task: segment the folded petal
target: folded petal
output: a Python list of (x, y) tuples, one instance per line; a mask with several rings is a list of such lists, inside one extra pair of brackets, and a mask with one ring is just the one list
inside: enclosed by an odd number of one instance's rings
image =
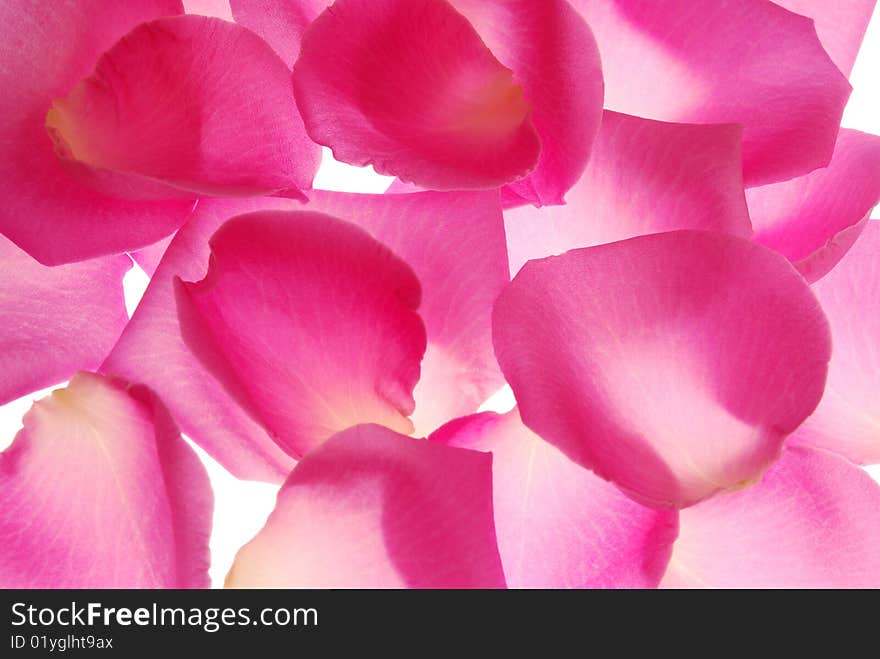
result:
[(716, 230), (747, 237), (752, 233), (743, 191), (741, 148), (742, 127), (729, 124), (703, 125), (665, 123), (606, 111), (587, 167), (582, 177), (567, 194), (565, 205), (540, 210), (527, 206), (504, 211), (512, 274), (516, 273), (527, 260), (562, 253), (574, 248), (590, 246), (647, 234), (680, 229)]
[(424, 325), (416, 312), (421, 298), (420, 284), (410, 268), (387, 248), (357, 226), (318, 212), (276, 212), (251, 213), (228, 221), (211, 239), (211, 261), (204, 281), (182, 284), (178, 291), (178, 307), (184, 338), (189, 346), (246, 410), (258, 418), (286, 451), (297, 458), (339, 431), (359, 423), (378, 423), (407, 434), (414, 429), (408, 417), (414, 409), (412, 390), (419, 378), (419, 366), (426, 344)]
[(508, 586), (515, 588), (652, 588), (657, 586), (664, 573), (677, 532), (677, 512), (650, 509), (633, 501), (612, 485), (572, 462), (557, 449), (533, 433), (522, 424), (517, 410), (503, 415), (485, 413), (452, 421), (431, 436), (431, 440), (447, 445), (492, 452), (494, 514), (499, 549)]
[[(218, 18), (192, 15), (160, 19), (137, 27), (100, 58), (93, 74), (79, 83), (65, 98), (55, 100), (45, 120), (60, 159), (74, 177), (110, 196), (135, 199), (190, 198), (196, 195), (225, 196), (253, 196), (272, 193), (300, 196), (299, 190), (309, 188), (319, 162), (319, 149), (306, 137), (290, 88), (288, 67), (263, 40), (247, 29)], [(163, 112), (154, 111), (158, 102)]]
[(403, 436), (376, 425), (362, 425), (341, 432), (305, 457), (293, 471), (279, 493), (276, 508), (259, 534), (240, 550), (225, 583), (229, 587), (392, 588), (502, 588), (505, 584), (496, 543), (492, 512), (492, 458), (484, 453), (448, 447)]
[(753, 188), (747, 191), (747, 198), (754, 228), (756, 241), (785, 255), (809, 281), (816, 281), (830, 271), (856, 240), (873, 207), (880, 203), (880, 137), (848, 129), (841, 129), (830, 166), (788, 182)]
[(332, 149), (337, 160), (357, 165), (372, 165), (380, 174), (389, 174), (438, 190), (495, 188), (525, 176), (535, 168), (542, 147), (530, 117), (531, 109), (512, 73), (490, 52), (470, 23), (444, 0), (337, 0), (331, 8), (320, 15), (305, 33), (293, 77), (296, 99), (311, 138)]
[(428, 343), (419, 381), (414, 392), (416, 404), (413, 420), (417, 434), (427, 434), (450, 419), (472, 413), (505, 383), (494, 355), (491, 338), (491, 311), (495, 300), (509, 280), (503, 221), (497, 192), (422, 193), (397, 195), (344, 194), (316, 190), (310, 193), (309, 208), (351, 221), (363, 227), (412, 267), (422, 286), (423, 298), (418, 311), (426, 326)]
[(0, 455), (0, 528), (5, 542), (0, 558), (0, 585), (5, 588), (197, 588), (208, 586), (209, 542), (213, 500), (206, 472), (192, 450), (186, 445), (161, 403), (145, 388), (81, 372), (63, 389), (36, 403), (24, 419), (24, 426), (8, 449)]
[(809, 287), (782, 256), (741, 238), (715, 232), (675, 231), (583, 249), (527, 263), (496, 303), (493, 322), (496, 355), (517, 399), (524, 423), (575, 461), (612, 481), (637, 499), (652, 505), (682, 507), (754, 480), (778, 454), (783, 440), (814, 410), (823, 392), (831, 346), (827, 321)]
[(333, 0), (229, 0), (228, 4), (237, 23), (254, 31), (273, 47), (289, 67), (292, 67), (299, 53), (303, 33), (308, 26), (324, 9), (333, 4)]
[(91, 73), (99, 56), (136, 25), (160, 16), (182, 13), (180, 0), (136, 0), (112, 3), (96, 0), (47, 4), (41, 0), (21, 0), (0, 3), (0, 84), (4, 90), (0, 100), (0, 182), (0, 231), (37, 259), (51, 265), (142, 247), (168, 235), (184, 221), (192, 206), (192, 201), (135, 203), (119, 199), (111, 199), (81, 185), (70, 176), (54, 153), (46, 127), (46, 116), (54, 99), (67, 94), (79, 80)]
[(841, 454), (858, 463), (867, 464), (880, 463), (880, 339), (880, 220), (867, 221), (864, 231), (848, 254), (827, 276), (812, 286), (829, 320), (834, 343), (825, 393), (815, 413), (807, 419), (795, 437), (797, 442), (828, 449)]
[(784, 450), (779, 460), (769, 468), (759, 483), (742, 491), (717, 497), (681, 512), (680, 531), (662, 586), (692, 588), (880, 588), (880, 488), (867, 473), (846, 460), (825, 451), (795, 446)]
[(132, 262), (124, 255), (109, 257), (49, 268), (41, 264), (0, 235), (0, 394), (0, 404), (68, 379), (77, 371), (97, 367), (112, 347), (128, 320), (123, 294), (122, 279)]
[(789, 10), (813, 19), (820, 41), (831, 58), (840, 70), (848, 77), (851, 72), (877, 0), (839, 0), (831, 4), (825, 0), (774, 0), (775, 3)]
[(691, 123), (740, 123), (744, 126), (743, 149), (745, 181), (751, 186), (789, 179), (828, 164), (843, 110), (851, 88), (822, 47), (811, 20), (786, 10), (767, 0), (742, 0), (734, 3), (708, 0), (570, 0), (588, 22), (599, 44), (605, 81), (605, 108), (654, 119)]

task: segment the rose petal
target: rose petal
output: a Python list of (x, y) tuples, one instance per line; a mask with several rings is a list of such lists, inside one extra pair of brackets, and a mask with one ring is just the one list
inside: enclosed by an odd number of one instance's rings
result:
[(493, 528), (491, 457), (476, 451), (457, 449), (404, 437), (380, 426), (370, 425), (346, 429), (309, 454), (296, 467), (279, 493), (275, 510), (257, 536), (241, 549), (225, 583), (228, 587), (413, 588), (499, 588), (505, 585)]
[(579, 463), (613, 482), (639, 500), (653, 505), (682, 507), (755, 479), (778, 454), (783, 439), (811, 413), (822, 395), (830, 352), (829, 328), (815, 297), (790, 264), (774, 252), (737, 237), (713, 232), (675, 231), (573, 251), (526, 264), (496, 303), (493, 323), (496, 354), (515, 395), (525, 424)]
[(292, 67), (299, 53), (303, 33), (308, 26), (324, 9), (333, 4), (333, 0), (228, 0), (236, 22), (254, 31), (273, 47), (289, 67)]
[(414, 409), (413, 393), (426, 343), (424, 326), (416, 311), (422, 297), (418, 280), (403, 261), (357, 226), (318, 212), (262, 212), (231, 219), (211, 239), (211, 260), (205, 280), (180, 285), (178, 304), (183, 335), (189, 346), (240, 403), (260, 420), (286, 451), (297, 458), (341, 430), (359, 423), (374, 422), (405, 433), (413, 432), (408, 416)]
[(864, 231), (850, 251), (830, 274), (812, 286), (829, 320), (834, 343), (825, 393), (815, 413), (807, 419), (796, 435), (796, 441), (838, 452), (856, 462), (865, 464), (880, 463), (880, 350), (880, 263), (880, 220), (867, 221)]
[(81, 372), (65, 388), (38, 402), (24, 418), (24, 428), (0, 458), (0, 528), (5, 542), (0, 558), (0, 586), (7, 588), (193, 588), (208, 586), (209, 540), (213, 500), (206, 472), (191, 449), (185, 444), (161, 403), (143, 387), (127, 387), (124, 383)]
[(219, 18), (230, 21), (234, 21), (229, 0), (183, 0), (183, 4), (187, 14), (197, 14)]
[[(265, 42), (247, 29), (217, 18), (192, 15), (160, 19), (135, 28), (100, 59), (93, 74), (78, 84), (64, 99), (56, 99), (45, 121), (60, 157), (73, 176), (111, 196), (136, 199), (191, 198), (195, 195), (246, 196), (279, 193), (296, 196), (310, 187), (319, 162), (319, 149), (306, 137), (289, 87), (289, 69)], [(164, 111), (154, 111), (158, 102)]]
[(840, 259), (853, 244), (872, 208), (880, 202), (880, 137), (847, 129), (841, 129), (830, 166), (788, 182), (755, 188), (746, 191), (756, 241), (781, 253), (791, 260), (808, 281), (815, 281), (825, 275)]
[(158, 242), (130, 254), (131, 258), (140, 266), (149, 277), (153, 277), (158, 267), (174, 236), (172, 235)]
[(132, 262), (124, 255), (98, 259), (55, 267), (46, 267), (37, 262), (5, 238), (0, 236), (0, 384), (0, 405), (32, 392), (66, 380), (77, 371), (96, 367), (110, 350), (128, 320), (123, 296), (122, 279)]
[(527, 260), (562, 253), (573, 248), (590, 246), (642, 235), (677, 229), (701, 229), (722, 231), (747, 237), (752, 233), (743, 191), (741, 152), (741, 127), (734, 125), (699, 125), (664, 123), (606, 111), (587, 168), (580, 180), (566, 195), (566, 205), (538, 210), (528, 206), (505, 211), (505, 222), (511, 262), (511, 272), (516, 273)]
[(752, 186), (788, 179), (828, 164), (850, 86), (823, 49), (810, 20), (779, 7), (768, 0), (742, 0), (735, 2), (700, 0), (570, 0), (588, 22), (599, 44), (605, 81), (605, 108), (654, 119), (690, 123), (741, 123), (744, 127), (743, 153), (745, 181)]
[(789, 10), (813, 19), (820, 41), (831, 58), (840, 70), (848, 77), (851, 72), (877, 0), (840, 0), (830, 3), (825, 0), (775, 0), (773, 1)]
[(523, 177), (536, 166), (541, 144), (530, 119), (530, 108), (511, 72), (492, 55), (468, 21), (444, 0), (337, 0), (331, 9), (321, 14), (306, 31), (293, 76), (296, 99), (311, 138), (332, 149), (337, 160), (357, 165), (373, 165), (378, 173), (395, 175), (434, 189), (490, 189)]
[(493, 497), (498, 544), (508, 586), (515, 588), (652, 588), (657, 586), (665, 570), (677, 531), (677, 514), (673, 511), (653, 510), (632, 501), (612, 485), (572, 462), (559, 451), (526, 428), (516, 410), (504, 415), (484, 413), (451, 422), (432, 435), (430, 439), (448, 445), (491, 452), (493, 456)]
[(662, 587), (768, 588), (880, 588), (880, 487), (863, 471), (842, 458), (821, 450), (795, 447), (784, 450), (780, 459), (769, 468), (759, 483), (742, 491), (717, 497), (681, 512), (679, 536)]
[(162, 16), (183, 12), (179, 0), (138, 0), (110, 3), (100, 0), (57, 3), (47, 3), (40, 0), (19, 0), (0, 3), (0, 84), (4, 91), (0, 96), (0, 146), (0, 231), (40, 261), (51, 265), (139, 248), (168, 235), (183, 222), (192, 205), (191, 201), (138, 203), (104, 197), (72, 180), (56, 156), (44, 122), (53, 99), (68, 93), (79, 80), (91, 72), (99, 55), (137, 24)]

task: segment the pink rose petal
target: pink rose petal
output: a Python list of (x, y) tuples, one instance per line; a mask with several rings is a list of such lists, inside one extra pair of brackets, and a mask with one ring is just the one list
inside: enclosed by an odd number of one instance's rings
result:
[(174, 236), (172, 235), (142, 249), (135, 252), (130, 253), (131, 258), (140, 266), (149, 277), (153, 277), (164, 255), (172, 241)]
[(196, 14), (215, 17), (230, 21), (234, 21), (229, 0), (182, 0), (186, 13), (191, 14)]
[(809, 287), (783, 257), (739, 237), (710, 232), (677, 230), (574, 251), (527, 263), (496, 303), (494, 314), (494, 341), (499, 362), (516, 396), (524, 423), (574, 460), (614, 482), (638, 500), (654, 505), (682, 507), (756, 479), (778, 454), (783, 439), (812, 412), (822, 395), (831, 348), (827, 321)]
[(110, 199), (80, 185), (62, 168), (46, 130), (45, 121), (53, 99), (66, 95), (78, 81), (92, 72), (99, 56), (127, 32), (140, 23), (162, 16), (182, 13), (179, 0), (128, 0), (119, 3), (100, 0), (80, 0), (76, 2), (48, 3), (41, 0), (18, 0), (0, 3), (0, 85), (4, 90), (0, 97), (0, 182), (0, 231), (40, 261), (51, 265), (142, 247), (168, 235), (182, 223), (193, 205), (191, 201), (136, 203), (119, 199)]
[(538, 210), (529, 206), (504, 211), (512, 274), (516, 273), (527, 260), (562, 253), (573, 248), (590, 246), (642, 235), (677, 229), (701, 229), (722, 231), (747, 237), (752, 234), (743, 191), (741, 155), (741, 127), (734, 125), (698, 125), (665, 123), (606, 111), (589, 163), (582, 177), (567, 194), (566, 205)]
[(841, 129), (830, 166), (788, 182), (749, 189), (747, 195), (756, 241), (781, 253), (791, 260), (808, 281), (816, 281), (830, 271), (855, 241), (873, 207), (880, 203), (880, 137), (848, 129)]
[(447, 447), (402, 436), (380, 426), (366, 425), (344, 430), (302, 459), (280, 491), (275, 509), (260, 533), (240, 550), (225, 583), (229, 587), (396, 588), (502, 588), (505, 584), (495, 538), (492, 513), (492, 457), (479, 452)]
[(127, 387), (124, 383), (81, 372), (72, 379), (69, 386), (36, 403), (24, 419), (24, 426), (9, 449), (0, 455), (0, 532), (5, 541), (0, 558), (0, 587), (9, 588), (197, 588), (208, 586), (209, 539), (213, 500), (206, 472), (191, 449), (185, 444), (161, 403), (143, 387)]
[(825, 393), (815, 413), (807, 419), (796, 435), (798, 442), (835, 451), (858, 463), (867, 464), (880, 463), (880, 220), (867, 221), (863, 232), (851, 250), (827, 276), (812, 286), (829, 320), (834, 344)]
[(419, 282), (408, 266), (387, 248), (357, 226), (318, 212), (276, 212), (253, 213), (229, 220), (211, 239), (211, 260), (206, 278), (198, 283), (184, 283), (178, 289), (178, 307), (184, 337), (189, 346), (246, 410), (259, 419), (287, 452), (298, 458), (337, 432), (362, 422), (377, 423), (408, 434), (414, 429), (408, 417), (414, 409), (412, 390), (419, 378), (419, 364), (425, 350), (425, 328), (416, 311), (422, 297)]
[(324, 9), (333, 4), (333, 0), (228, 0), (236, 22), (254, 31), (270, 44), (291, 69), (299, 53), (303, 33), (308, 26)]
[(508, 585), (514, 588), (655, 588), (664, 574), (677, 531), (677, 514), (673, 511), (660, 511), (645, 507), (631, 500), (610, 484), (572, 462), (559, 451), (526, 428), (515, 410), (504, 415), (485, 413), (450, 422), (431, 436), (430, 440), (449, 445), (491, 452), (493, 457), (493, 497), (498, 545)]
[(797, 447), (784, 450), (780, 459), (769, 468), (759, 483), (741, 491), (717, 497), (681, 512), (679, 536), (662, 586), (700, 588), (879, 588), (880, 581), (880, 487), (863, 471), (842, 458), (821, 450)]
[(731, 3), (714, 0), (570, 0), (588, 22), (598, 41), (605, 81), (605, 108), (658, 120), (692, 123), (741, 123), (744, 127), (743, 159), (746, 184), (757, 185), (793, 178), (829, 163), (843, 109), (851, 90), (845, 78), (824, 51), (811, 20), (785, 10), (769, 0), (739, 0)]
[(122, 279), (132, 262), (124, 255), (109, 257), (54, 267), (42, 266), (4, 237), (0, 236), (0, 374), (0, 404), (65, 380), (79, 370), (95, 368), (110, 350), (128, 320), (123, 296)]

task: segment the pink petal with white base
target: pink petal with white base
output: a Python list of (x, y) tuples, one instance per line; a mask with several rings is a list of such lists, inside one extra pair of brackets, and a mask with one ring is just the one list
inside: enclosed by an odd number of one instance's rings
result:
[(581, 11), (598, 41), (605, 81), (605, 108), (658, 120), (692, 123), (741, 123), (744, 128), (743, 157), (746, 184), (759, 185), (792, 178), (828, 164), (843, 110), (851, 90), (846, 79), (824, 51), (811, 20), (786, 10), (767, 0), (740, 0), (732, 3), (713, 0), (570, 0), (575, 8)]
[(834, 156), (829, 166), (788, 182), (749, 189), (747, 195), (756, 241), (781, 253), (791, 260), (808, 281), (813, 282), (826, 275), (857, 239), (871, 211), (880, 201), (880, 137), (848, 129), (841, 129), (835, 148)]
[(123, 296), (122, 279), (132, 262), (124, 255), (53, 267), (40, 264), (5, 238), (0, 236), (0, 392), (0, 405), (31, 392), (66, 380), (77, 371), (97, 367), (112, 347), (128, 320)]
[(513, 588), (652, 588), (657, 586), (665, 570), (677, 532), (677, 514), (673, 511), (660, 511), (645, 507), (631, 500), (612, 485), (571, 461), (557, 449), (526, 428), (515, 410), (502, 416), (486, 413), (452, 421), (432, 435), (430, 439), (447, 445), (490, 452), (493, 457), (493, 489), (495, 520), (499, 549), (508, 585)]
[(806, 283), (782, 256), (741, 238), (714, 232), (676, 231), (587, 248), (527, 263), (496, 303), (493, 324), (496, 355), (517, 399), (524, 423), (575, 461), (614, 482), (638, 500), (652, 505), (682, 507), (755, 480), (778, 455), (783, 440), (814, 410), (823, 392), (831, 347), (827, 321)]
[(391, 588), (503, 588), (505, 584), (495, 538), (492, 511), (492, 458), (484, 453), (442, 446), (402, 436), (380, 426), (366, 425), (343, 431), (306, 456), (295, 468), (279, 493), (275, 510), (257, 536), (240, 550), (225, 583), (229, 587)]
[(0, 585), (5, 588), (200, 588), (209, 586), (208, 564), (213, 499), (206, 472), (191, 449), (185, 444), (164, 408), (147, 389), (81, 372), (65, 388), (38, 402), (24, 418), (24, 427), (0, 458), (0, 528), (5, 542), (0, 559)]
[(298, 458), (337, 432), (359, 423), (378, 423), (408, 434), (414, 429), (408, 417), (414, 409), (412, 390), (419, 378), (419, 364), (425, 350), (425, 328), (416, 311), (421, 297), (419, 282), (408, 266), (361, 228), (327, 215), (311, 212), (262, 212), (231, 219), (211, 239), (211, 261), (204, 281), (182, 284), (178, 291), (178, 306), (184, 337), (190, 347), (245, 409), (257, 417), (287, 452)]
[(867, 464), (880, 463), (880, 261), (880, 220), (869, 220), (855, 245), (830, 274), (812, 286), (829, 320), (834, 344), (825, 393), (815, 413), (807, 419), (796, 435), (798, 442), (835, 451), (858, 463)]
[(795, 447), (785, 449), (780, 459), (769, 468), (759, 483), (742, 491), (718, 497), (680, 512), (680, 532), (662, 587), (703, 588), (880, 588), (880, 487), (861, 469), (842, 458), (818, 449)]
[(665, 123), (606, 111), (586, 171), (566, 196), (566, 205), (538, 210), (528, 206), (505, 211), (505, 221), (512, 271), (515, 275), (527, 260), (562, 253), (574, 248), (591, 246), (646, 234), (681, 229), (700, 229), (721, 231), (745, 237), (751, 236), (751, 226), (743, 192), (741, 149), (742, 128), (735, 125), (700, 125)]

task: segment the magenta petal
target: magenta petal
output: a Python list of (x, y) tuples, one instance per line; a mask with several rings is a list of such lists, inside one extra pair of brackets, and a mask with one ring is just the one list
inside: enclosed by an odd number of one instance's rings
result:
[(880, 488), (867, 473), (842, 458), (821, 450), (797, 447), (784, 450), (780, 459), (769, 468), (760, 482), (742, 491), (717, 497), (681, 512), (680, 532), (667, 573), (661, 585), (666, 587), (771, 588), (879, 588), (880, 581)]
[(325, 9), (332, 4), (334, 0), (229, 0), (228, 4), (237, 23), (254, 31), (273, 47), (290, 68), (299, 54), (302, 36), (309, 24)]
[(42, 266), (5, 238), (0, 236), (0, 374), (0, 404), (67, 379), (77, 371), (97, 367), (113, 345), (128, 320), (123, 296), (122, 279), (132, 262), (125, 255), (109, 257), (55, 267)]
[(829, 320), (834, 344), (825, 393), (815, 413), (807, 419), (795, 437), (798, 442), (832, 450), (862, 464), (880, 463), (880, 348), (880, 220), (867, 221), (863, 232), (851, 250), (827, 276), (812, 286)]
[(527, 263), (496, 303), (494, 314), (494, 341), (499, 363), (516, 396), (524, 423), (577, 462), (615, 483), (636, 498), (653, 505), (682, 507), (753, 480), (778, 456), (782, 441), (814, 410), (822, 394), (831, 347), (827, 321), (809, 287), (782, 256), (741, 238), (713, 232), (675, 231), (583, 249)]
[(36, 403), (24, 419), (24, 427), (0, 457), (0, 530), (5, 542), (0, 557), (0, 586), (7, 588), (194, 588), (208, 587), (209, 549), (213, 499), (206, 472), (191, 449), (185, 444), (164, 408), (147, 389), (81, 372), (72, 379), (69, 386)]
[(658, 122), (606, 111), (587, 167), (582, 177), (567, 194), (565, 206), (539, 209), (527, 206), (504, 211), (512, 273), (516, 273), (527, 260), (562, 253), (574, 248), (591, 246), (646, 234), (681, 229), (715, 230), (748, 237), (752, 234), (743, 191), (741, 152), (741, 127), (734, 125), (699, 125)]
[(300, 56), (295, 65), (293, 79), (297, 102), (310, 136), (320, 144), (330, 147), (338, 160), (357, 165), (372, 164), (379, 173), (392, 175), (438, 190), (495, 188), (524, 176), (536, 166), (541, 145), (530, 118), (530, 108), (514, 75), (493, 56), (469, 22), (444, 0), (339, 0), (313, 22), (304, 35)]
[(754, 188), (746, 192), (754, 228), (756, 241), (781, 253), (791, 260), (808, 281), (815, 281), (825, 275), (851, 247), (873, 207), (880, 203), (880, 137), (847, 129), (841, 129), (830, 165), (805, 176), (783, 183)]
[(149, 277), (153, 277), (164, 255), (172, 241), (174, 236), (172, 235), (158, 242), (131, 253), (130, 254), (131, 258), (140, 266)]
[(508, 585), (513, 588), (652, 588), (657, 586), (664, 573), (677, 532), (677, 512), (651, 509), (634, 502), (612, 485), (572, 462), (559, 451), (526, 428), (515, 410), (505, 415), (480, 414), (451, 422), (432, 435), (430, 439), (447, 445), (492, 452), (494, 515), (499, 549)]
[[(64, 161), (75, 177), (111, 196), (136, 199), (191, 198), (195, 195), (226, 196), (252, 196), (280, 192), (290, 195), (309, 188), (319, 161), (319, 150), (305, 134), (290, 88), (288, 68), (266, 43), (249, 30), (217, 18), (190, 15), (162, 19), (137, 27), (100, 58), (93, 74), (77, 85), (64, 99), (56, 99), (46, 121)], [(162, 112), (155, 112), (157, 100), (162, 100)]]
[(495, 538), (492, 511), (492, 457), (479, 452), (447, 447), (402, 436), (380, 426), (365, 425), (341, 432), (305, 457), (293, 471), (279, 493), (276, 508), (259, 534), (240, 550), (225, 583), (228, 587), (411, 588), (502, 588), (505, 584)]
[(64, 95), (93, 70), (98, 57), (134, 26), (160, 16), (183, 12), (179, 0), (135, 0), (109, 3), (102, 0), (81, 0), (77, 2), (47, 3), (42, 0), (21, 0), (0, 3), (0, 85), (4, 90), (0, 97), (0, 179), (0, 231), (37, 259), (50, 265), (143, 247), (169, 234), (182, 223), (193, 205), (190, 201), (138, 203), (104, 197), (74, 181), (56, 157), (44, 123), (53, 99)]
[(744, 127), (744, 169), (746, 184), (758, 185), (792, 178), (828, 164), (843, 110), (851, 90), (845, 78), (824, 51), (811, 20), (785, 10), (769, 0), (739, 0), (730, 3), (713, 0), (571, 0), (587, 19), (599, 45), (605, 81), (605, 108), (654, 119), (690, 123), (741, 123)]
[(851, 72), (877, 0), (839, 0), (832, 2), (825, 0), (775, 0), (773, 1), (789, 10), (813, 19), (820, 41), (831, 58), (840, 70), (848, 77)]
[(286, 451), (297, 458), (342, 429), (361, 423), (378, 423), (408, 434), (414, 429), (408, 417), (414, 409), (412, 390), (419, 378), (419, 364), (425, 350), (425, 328), (416, 311), (421, 297), (419, 282), (408, 266), (387, 248), (357, 226), (318, 212), (259, 212), (231, 219), (211, 239), (211, 261), (204, 281), (183, 284), (177, 294), (180, 317), (186, 343), (246, 409), (259, 419)]

